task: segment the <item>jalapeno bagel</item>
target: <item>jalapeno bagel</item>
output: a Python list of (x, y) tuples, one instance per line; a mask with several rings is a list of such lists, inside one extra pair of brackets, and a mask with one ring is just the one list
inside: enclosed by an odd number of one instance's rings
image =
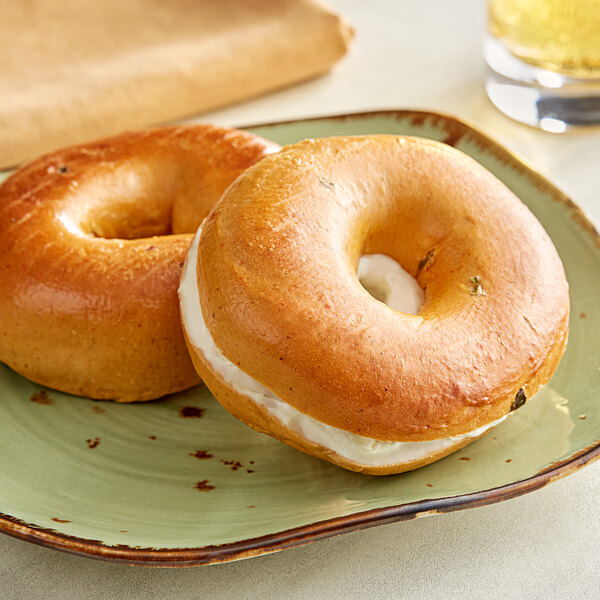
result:
[(134, 132), (54, 152), (21, 168), (0, 186), (0, 360), (33, 381), (59, 390), (93, 398), (132, 401), (148, 400), (190, 387), (198, 382), (182, 336), (177, 293), (182, 264), (194, 231), (230, 183), (248, 166), (279, 147), (247, 132), (204, 125), (195, 125)]
[[(221, 404), (240, 420), (297, 448), (351, 470), (374, 474), (395, 473), (416, 468), (445, 456), (471, 442), (528, 400), (548, 381), (559, 362), (566, 343), (569, 308), (568, 287), (559, 256), (542, 226), (516, 196), (482, 166), (453, 148), (425, 139), (379, 135), (308, 140), (289, 146), (252, 167), (230, 187), (202, 225), (187, 256), (179, 292), (186, 340), (196, 369)], [(425, 300), (416, 315), (403, 313), (374, 298), (360, 283), (356, 272), (362, 255), (383, 254), (396, 261), (417, 281)]]

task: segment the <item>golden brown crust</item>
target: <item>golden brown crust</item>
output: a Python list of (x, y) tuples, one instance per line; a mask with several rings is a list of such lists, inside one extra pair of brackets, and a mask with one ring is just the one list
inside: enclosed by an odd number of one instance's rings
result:
[(313, 456), (326, 460), (343, 468), (369, 475), (384, 475), (395, 474), (416, 469), (436, 461), (458, 450), (478, 438), (468, 438), (457, 442), (440, 451), (430, 453), (420, 459), (377, 466), (364, 464), (351, 460), (320, 444), (311, 441), (285, 425), (261, 406), (251, 400), (248, 396), (239, 393), (216, 372), (212, 368), (198, 349), (194, 347), (186, 336), (186, 340), (195, 369), (201, 375), (204, 382), (221, 404), (229, 413), (260, 433), (265, 433), (288, 445)]
[(39, 383), (74, 394), (123, 401), (147, 400), (187, 388), (198, 382), (182, 336), (176, 292), (183, 260), (191, 239), (191, 234), (227, 187), (245, 168), (279, 147), (245, 132), (199, 124), (129, 133), (52, 153), (25, 166), (0, 185), (0, 359), (18, 372)]
[[(249, 397), (236, 391), (206, 360), (202, 352), (189, 341), (184, 328), (184, 334), (195, 369), (201, 376), (204, 382), (225, 409), (232, 415), (260, 433), (265, 433), (299, 450), (330, 462), (346, 469), (370, 475), (386, 475), (402, 473), (422, 467), (441, 459), (479, 439), (485, 432), (478, 436), (458, 440), (441, 450), (429, 453), (418, 459), (379, 465), (367, 465), (350, 459), (322, 445), (311, 441), (288, 427)], [(549, 380), (561, 359), (566, 341), (561, 331), (561, 338), (556, 340), (547, 359), (541, 368), (523, 390), (525, 397), (529, 399), (534, 396), (545, 383)], [(512, 395), (505, 399), (505, 409), (508, 414), (516, 397)]]
[[(368, 136), (305, 141), (294, 145), (252, 167), (229, 190), (205, 222), (198, 252), (198, 285), (202, 312), (215, 343), (227, 358), (297, 410), (331, 426), (374, 439), (396, 441), (425, 441), (466, 434), (507, 414), (521, 388), (528, 398), (549, 380), (565, 349), (569, 310), (568, 287), (557, 252), (539, 222), (503, 184), (477, 163), (454, 149), (432, 141), (392, 136)], [(356, 268), (360, 255), (378, 252), (389, 254), (416, 278), (426, 293), (425, 304), (417, 316), (398, 314), (369, 296), (357, 281)], [(281, 438), (294, 437), (257, 417), (255, 408), (221, 382), (199, 355), (194, 357), (197, 367), (219, 400), (236, 416)], [(305, 441), (303, 450), (317, 454)]]

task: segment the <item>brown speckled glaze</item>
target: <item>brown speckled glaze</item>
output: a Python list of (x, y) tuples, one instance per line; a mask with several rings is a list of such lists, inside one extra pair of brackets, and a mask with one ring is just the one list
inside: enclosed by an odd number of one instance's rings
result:
[[(96, 540), (78, 538), (56, 533), (49, 529), (37, 528), (0, 513), (0, 527), (5, 533), (37, 544), (80, 555), (141, 566), (193, 566), (226, 562), (255, 556), (298, 546), (337, 535), (388, 523), (414, 519), (424, 515), (439, 514), (483, 506), (514, 498), (523, 494), (543, 488), (550, 483), (571, 473), (593, 460), (600, 458), (600, 443), (590, 448), (586, 448), (569, 460), (558, 463), (528, 479), (511, 485), (457, 497), (440, 498), (369, 511), (346, 517), (324, 521), (270, 535), (219, 546), (200, 548), (162, 549), (158, 548), (135, 548), (125, 545), (107, 546)], [(211, 485), (204, 480), (196, 484), (197, 490)]]
[(202, 492), (209, 491), (215, 489), (215, 486), (211, 484), (208, 480), (201, 480), (203, 481), (199, 481), (195, 484), (195, 488), (199, 491), (204, 491)]
[(205, 450), (198, 450), (194, 452), (189, 454), (189, 455), (201, 460), (208, 459), (212, 458), (214, 456), (212, 454)]
[(30, 401), (40, 405), (52, 406), (54, 402), (50, 397), (46, 391), (41, 391), (34, 394), (30, 397)]
[(179, 416), (183, 418), (200, 418), (203, 416), (205, 409), (203, 408), (191, 406), (187, 406), (181, 408), (179, 412)]

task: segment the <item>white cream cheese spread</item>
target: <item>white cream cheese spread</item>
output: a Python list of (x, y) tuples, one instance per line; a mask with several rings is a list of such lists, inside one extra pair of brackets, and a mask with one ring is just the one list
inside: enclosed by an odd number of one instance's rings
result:
[(372, 296), (381, 301), (394, 310), (408, 314), (417, 314), (424, 301), (424, 293), (414, 278), (407, 272), (392, 258), (383, 254), (374, 254), (372, 255), (364, 255), (360, 258), (358, 268), (358, 279), (363, 286)]
[[(206, 360), (236, 392), (249, 398), (288, 428), (306, 439), (325, 447), (352, 461), (369, 466), (384, 466), (390, 464), (406, 463), (420, 459), (434, 452), (441, 451), (464, 439), (477, 437), (504, 420), (506, 416), (463, 435), (422, 442), (398, 442), (382, 441), (354, 434), (318, 421), (290, 406), (227, 359), (216, 346), (204, 321), (200, 305), (196, 274), (198, 245), (201, 229), (195, 236), (187, 256), (179, 289), (182, 317), (188, 338), (193, 345), (202, 353)], [(415, 280), (390, 257), (379, 254), (360, 257), (358, 277), (364, 287), (374, 296), (395, 310), (412, 314), (417, 313), (423, 301), (423, 293)]]

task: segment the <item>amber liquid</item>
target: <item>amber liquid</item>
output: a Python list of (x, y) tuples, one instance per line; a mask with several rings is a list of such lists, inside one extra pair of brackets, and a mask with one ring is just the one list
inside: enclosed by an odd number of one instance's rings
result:
[(495, 37), (500, 40), (513, 55), (534, 66), (558, 72), (571, 77), (586, 79), (600, 78), (600, 0), (489, 0), (490, 30)]

